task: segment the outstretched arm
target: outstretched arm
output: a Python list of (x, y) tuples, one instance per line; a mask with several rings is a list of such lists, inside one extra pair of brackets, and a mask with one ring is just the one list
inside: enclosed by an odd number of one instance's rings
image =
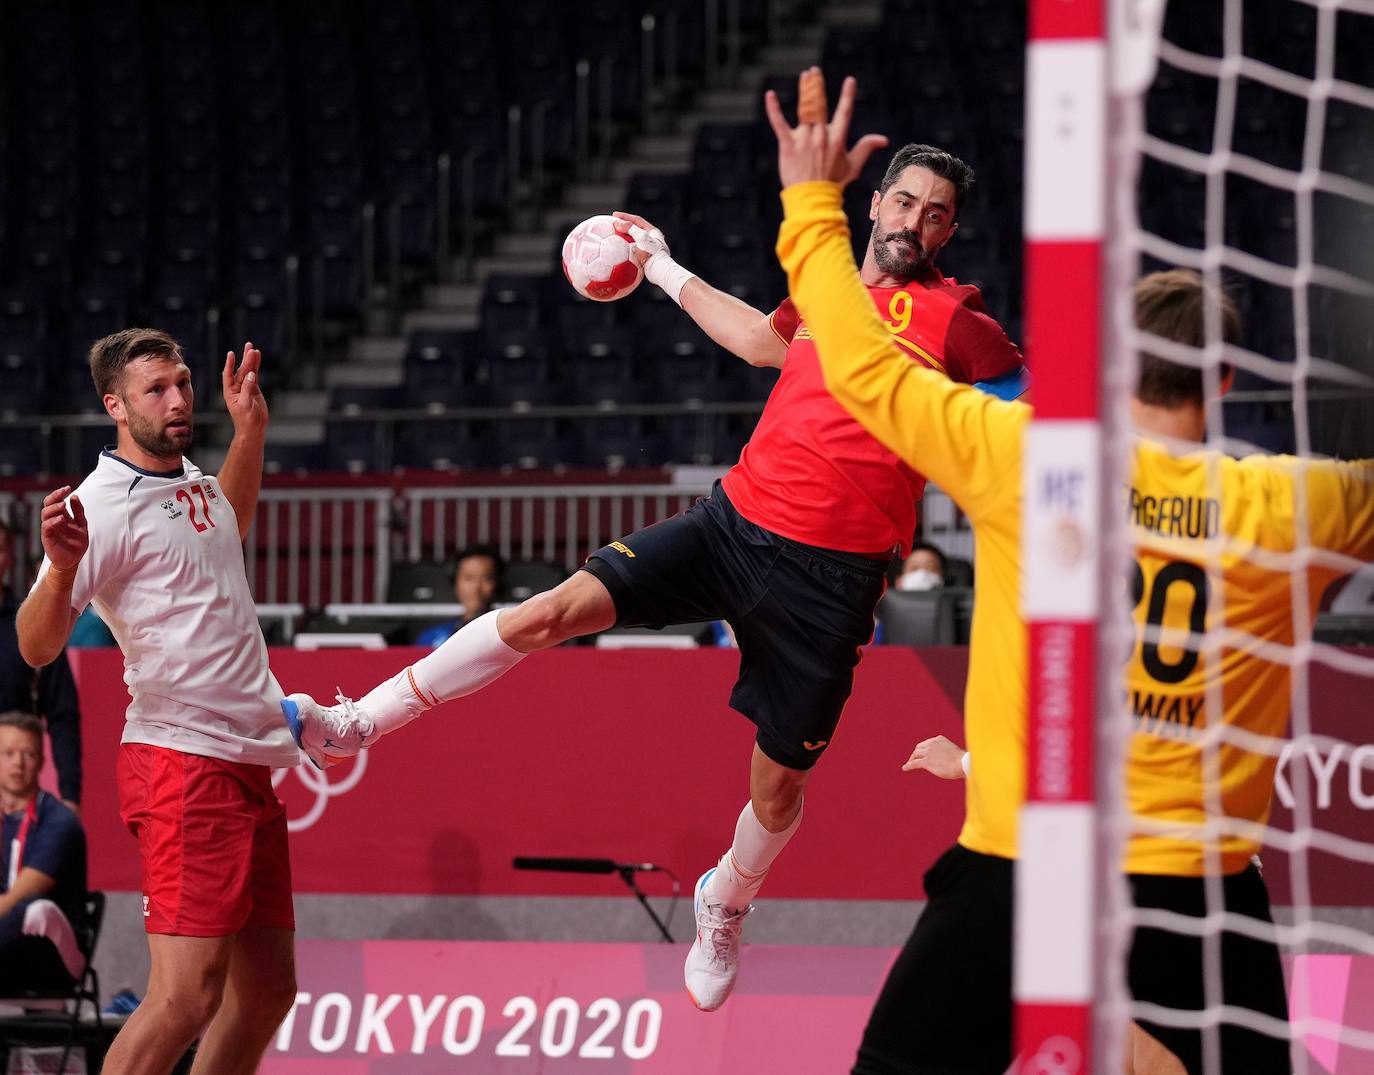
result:
[(664, 289), (714, 342), (754, 366), (781, 368), (788, 346), (772, 328), (769, 316), (730, 294), (712, 286), (674, 261), (662, 233), (643, 217), (617, 210), (613, 215), (624, 224), (635, 241), (636, 257), (644, 268), (647, 280)]
[(72, 591), (75, 584), (77, 569), (89, 546), (89, 536), (84, 509), (78, 496), (71, 495), (69, 512), (67, 499), (72, 487), (64, 486), (50, 493), (44, 500), (41, 512), (41, 539), (48, 561), (47, 569), (21, 606), (16, 616), (16, 628), (21, 656), (31, 667), (40, 668), (52, 662), (64, 648), (78, 613), (72, 606)]
[(237, 364), (234, 352), (228, 352), (222, 376), (224, 398), (234, 426), (234, 437), (217, 478), (236, 515), (240, 540), (245, 539), (253, 521), (261, 485), (265, 436), (269, 419), (267, 407), (258, 382), (261, 353), (249, 342), (244, 345), (242, 364)]

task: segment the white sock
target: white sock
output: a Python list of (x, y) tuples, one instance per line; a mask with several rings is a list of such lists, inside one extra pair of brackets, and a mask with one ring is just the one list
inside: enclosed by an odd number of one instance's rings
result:
[(395, 730), (438, 704), (475, 692), (506, 672), (526, 655), (504, 643), (497, 629), (499, 610), (493, 610), (468, 623), (430, 654), (379, 685), (358, 702), (377, 728), (376, 737)]
[(72, 978), (79, 978), (85, 970), (86, 962), (79, 948), (74, 931), (69, 921), (58, 906), (51, 901), (39, 899), (29, 904), (25, 911), (22, 931), (25, 935), (44, 937), (54, 945), (65, 967)]
[(752, 902), (762, 885), (770, 866), (798, 829), (802, 815), (802, 809), (784, 831), (775, 833), (767, 830), (757, 818), (751, 801), (745, 805), (738, 819), (733, 845), (721, 859), (708, 887), (712, 898), (719, 901), (729, 913), (743, 910)]

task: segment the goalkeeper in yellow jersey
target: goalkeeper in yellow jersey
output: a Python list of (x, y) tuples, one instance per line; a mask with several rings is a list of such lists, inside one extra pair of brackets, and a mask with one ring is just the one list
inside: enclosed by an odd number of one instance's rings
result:
[[(1228, 911), (1269, 922), (1268, 895), (1252, 861), (1266, 820), (1279, 744), (1288, 720), (1290, 649), (1295, 642), (1295, 579), (1311, 614), (1328, 582), (1374, 556), (1374, 461), (1347, 463), (1256, 456), (1238, 460), (1192, 446), (1205, 434), (1201, 372), (1146, 354), (1132, 413), (1139, 432), (1125, 505), (1138, 547), (1133, 589), (1138, 637), (1127, 672), (1127, 699), (1137, 722), (1125, 782), (1135, 824), (1124, 862), (1137, 904), (1197, 917), (1206, 913), (1203, 873), (1220, 872)], [(976, 592), (964, 718), (971, 762), (959, 842), (926, 875), (929, 903), (885, 984), (864, 1037), (854, 1073), (1002, 1072), (1011, 1059), (1011, 886), (1026, 768), (1027, 639), (1020, 606), (1022, 436), (1033, 412), (1026, 404), (997, 400), (903, 361), (882, 322), (862, 302), (840, 196), (854, 164), (844, 148), (855, 89), (848, 79), (832, 121), (790, 128), (771, 93), (765, 104), (777, 137), (785, 216), (777, 246), (794, 300), (812, 330), (829, 391), (880, 441), (950, 494), (970, 518), (975, 532)], [(1257, 1013), (1265, 1033), (1227, 1021), (1221, 1026), (1222, 1071), (1252, 1075), (1290, 1071), (1283, 983), (1277, 948), (1260, 925), (1257, 939), (1228, 930), (1221, 941), (1222, 1001)], [(1132, 945), (1129, 978), (1136, 1000), (1187, 1012), (1204, 1008), (1201, 938), (1141, 927)], [(1220, 300), (1227, 337), (1238, 334), (1236, 311), (1189, 272), (1147, 276), (1137, 289), (1137, 318), (1143, 330), (1182, 344), (1201, 345), (1204, 303)], [(1201, 1075), (1202, 1032), (1142, 1021), (1147, 1031), (1134, 1037), (1136, 1074), (1180, 1069), (1157, 1045), (1162, 1041), (1190, 1073)], [(927, 742), (908, 767), (941, 768), (940, 744)], [(1200, 636), (1225, 624), (1225, 645), (1203, 645)]]

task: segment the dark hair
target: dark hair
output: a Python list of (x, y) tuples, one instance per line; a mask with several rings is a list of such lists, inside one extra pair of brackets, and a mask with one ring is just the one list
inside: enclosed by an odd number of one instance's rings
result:
[(474, 557), (486, 557), (492, 561), (495, 569), (497, 588), (498, 592), (502, 587), (504, 582), (505, 564), (499, 552), (494, 546), (487, 544), (477, 544), (462, 549), (458, 554), (454, 562), (454, 575), (456, 580), (459, 569), (464, 560)]
[(95, 386), (100, 396), (117, 392), (122, 383), (123, 373), (128, 364), (141, 357), (158, 356), (180, 361), (182, 354), (179, 343), (166, 333), (156, 329), (135, 327), (122, 330), (96, 341), (89, 351), (89, 363)]
[(16, 710), (0, 713), (0, 727), (11, 727), (34, 735), (42, 742), (44, 731), (44, 725), (41, 719), (33, 714)]
[(956, 218), (970, 194), (975, 178), (973, 169), (963, 161), (947, 151), (925, 144), (911, 143), (901, 147), (894, 155), (879, 185), (879, 193), (884, 195), (908, 167), (924, 167), (937, 176), (951, 182), (955, 189), (954, 214)]
[(912, 544), (910, 551), (907, 555), (907, 559), (916, 552), (921, 551), (928, 551), (934, 554), (939, 562), (942, 575), (947, 567), (947, 561), (945, 553), (937, 546), (928, 542), (921, 542), (919, 541)]
[[(1184, 268), (1149, 273), (1138, 281), (1135, 288), (1135, 321), (1138, 329), (1187, 346), (1201, 348), (1206, 344), (1205, 313), (1208, 304), (1215, 303), (1219, 306), (1223, 340), (1231, 345), (1238, 342), (1241, 328), (1239, 314), (1233, 301), (1223, 292), (1207, 287), (1196, 272)], [(1174, 408), (1186, 403), (1202, 404), (1204, 395), (1203, 371), (1197, 367), (1181, 364), (1143, 350), (1140, 355), (1136, 396), (1142, 403)], [(1222, 377), (1229, 375), (1231, 366), (1222, 362), (1220, 369)]]

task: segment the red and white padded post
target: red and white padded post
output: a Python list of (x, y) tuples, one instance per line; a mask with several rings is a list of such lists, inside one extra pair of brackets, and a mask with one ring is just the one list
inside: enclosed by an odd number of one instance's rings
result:
[(1022, 539), (1023, 609), (1029, 627), (1028, 790), (1020, 821), (1016, 891), (1014, 981), (1017, 1070), (1025, 1075), (1080, 1075), (1090, 1071), (1096, 886), (1093, 759), (1101, 478), (1101, 440), (1098, 419), (1099, 356), (1103, 340), (1103, 243), (1106, 214), (1106, 0), (1030, 0), (1027, 62), (1025, 214), (1025, 337), (1035, 410), (1024, 457)]

